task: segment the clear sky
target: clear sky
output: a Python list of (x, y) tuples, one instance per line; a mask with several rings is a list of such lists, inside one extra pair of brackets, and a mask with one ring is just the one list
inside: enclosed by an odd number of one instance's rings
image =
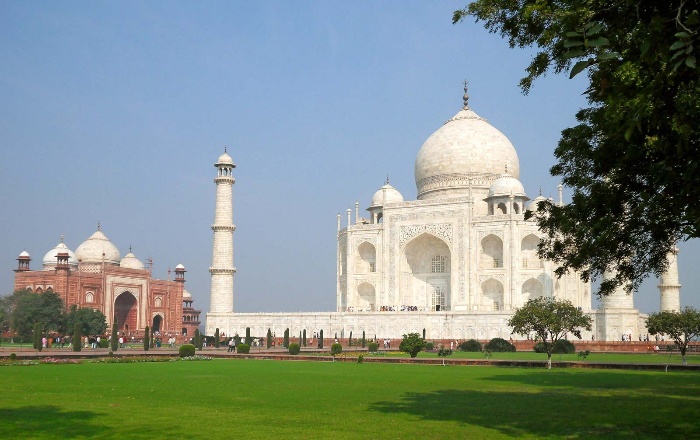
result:
[[(507, 43), (473, 22), (451, 25), (452, 11), (464, 5), (460, 2), (370, 1), (338, 2), (186, 2), (182, 1), (50, 2), (1, 0), (0, 9), (0, 293), (11, 293), (17, 254), (27, 249), (37, 270), (45, 253), (57, 244), (62, 233), (72, 251), (95, 231), (98, 223), (124, 256), (130, 247), (142, 261), (152, 257), (154, 277), (163, 278), (180, 262), (187, 266), (187, 287), (199, 309), (208, 310), (215, 185), (213, 164), (226, 146), (236, 164), (234, 193), (235, 303), (236, 311), (335, 311), (336, 215), (359, 202), (363, 210), (387, 177), (408, 201), (415, 198), (414, 159), (424, 140), (462, 107), (462, 80), (469, 79), (470, 107), (509, 137), (521, 158), (521, 179), (529, 196), (556, 196), (557, 180), (548, 174), (560, 131), (573, 124), (575, 111), (586, 103), (581, 95), (585, 82), (551, 75), (536, 82), (530, 95), (523, 96), (517, 86), (531, 53), (507, 48)], [(697, 293), (700, 246), (697, 241), (680, 244), (681, 304), (700, 306)], [(650, 279), (635, 297), (635, 305), (643, 312), (659, 310), (657, 280)]]

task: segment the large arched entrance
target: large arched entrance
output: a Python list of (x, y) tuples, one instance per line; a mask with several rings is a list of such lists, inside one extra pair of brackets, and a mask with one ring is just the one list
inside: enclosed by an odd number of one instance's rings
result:
[(157, 315), (153, 317), (152, 331), (153, 333), (160, 332), (161, 330), (163, 319), (161, 315)]
[(401, 267), (401, 280), (400, 303), (396, 305), (409, 311), (413, 310), (417, 311), (421, 310), (442, 311), (449, 309), (450, 301), (451, 254), (446, 242), (428, 233), (423, 233), (408, 243), (404, 249), (404, 257)]
[(119, 331), (127, 333), (129, 329), (137, 329), (137, 312), (138, 310), (136, 297), (131, 293), (127, 291), (122, 293), (116, 298), (114, 306), (115, 314), (115, 318)]

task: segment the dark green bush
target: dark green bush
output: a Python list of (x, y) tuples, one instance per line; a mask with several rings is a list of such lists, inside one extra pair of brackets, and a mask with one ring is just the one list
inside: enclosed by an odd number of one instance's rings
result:
[(190, 357), (195, 355), (195, 346), (191, 344), (184, 344), (179, 347), (179, 357)]
[(244, 343), (237, 346), (238, 353), (243, 354), (248, 354), (250, 351), (250, 345)]
[(516, 350), (515, 346), (506, 340), (501, 338), (492, 338), (483, 348), (492, 352), (515, 352)]
[(100, 348), (109, 348), (110, 344), (110, 339), (105, 338), (101, 338), (100, 341)]
[(10, 356), (10, 360), (12, 361), (16, 361), (17, 357), (16, 353), (11, 353)]
[(114, 356), (114, 355), (113, 351), (109, 351), (108, 353), (108, 357), (111, 358), (115, 357)]
[[(560, 339), (555, 343), (553, 348), (552, 353), (557, 354), (572, 354), (576, 353), (576, 350), (574, 344), (568, 340), (564, 339)], [(547, 352), (544, 342), (538, 342), (533, 348), (535, 352), (540, 353), (545, 353)]]
[(298, 355), (300, 352), (300, 345), (296, 343), (290, 343), (289, 348), (289, 354), (294, 355)]
[(369, 342), (368, 345), (368, 351), (371, 352), (377, 352), (378, 350), (378, 344), (375, 342)]
[(82, 332), (82, 327), (80, 323), (76, 323), (74, 326), (74, 331), (72, 339), (72, 348), (74, 352), (80, 352), (82, 347), (82, 337), (81, 330)]
[[(149, 341), (150, 335), (150, 329), (148, 325), (147, 327), (146, 325), (144, 334), (143, 345), (144, 351), (148, 351), (150, 347), (150, 339)], [(195, 330), (195, 335), (197, 335), (198, 331), (199, 330)]]
[(432, 342), (426, 342), (425, 349), (425, 350), (430, 351), (432, 351), (434, 348), (434, 343)]
[(342, 348), (341, 344), (337, 343), (332, 343), (330, 352), (333, 357), (334, 357), (342, 353)]
[(363, 363), (364, 357), (365, 356), (361, 354), (358, 356), (357, 363)]
[(459, 350), (467, 352), (481, 352), (483, 348), (482, 344), (480, 342), (473, 339), (469, 339), (469, 340), (462, 342), (458, 345)]

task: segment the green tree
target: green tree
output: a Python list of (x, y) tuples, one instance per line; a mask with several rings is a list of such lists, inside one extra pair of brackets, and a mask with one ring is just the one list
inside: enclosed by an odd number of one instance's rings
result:
[(110, 341), (110, 348), (112, 352), (116, 352), (120, 346), (118, 345), (119, 335), (117, 322), (113, 323), (111, 338)]
[(303, 330), (302, 343), (303, 347), (305, 347), (307, 346), (306, 329)]
[(219, 348), (220, 344), (219, 338), (220, 340), (219, 332), (219, 328), (217, 328), (215, 329), (214, 340), (214, 344), (215, 348)]
[(94, 335), (103, 334), (107, 328), (106, 317), (101, 311), (88, 307), (78, 308), (78, 305), (72, 305), (69, 311), (65, 316), (65, 328), (67, 332), (74, 330), (76, 322), (81, 325), (81, 334), (90, 335)]
[(365, 348), (366, 342), (365, 335), (365, 331), (363, 331), (362, 334), (361, 347), (364, 348)]
[(246, 327), (245, 344), (249, 346), (253, 345), (252, 344), (252, 338), (250, 332), (250, 328), (248, 327)]
[(81, 331), (82, 327), (80, 323), (75, 323), (73, 328), (72, 341), (72, 348), (74, 352), (80, 352), (82, 348), (82, 335)]
[(32, 334), (33, 336), (33, 348), (41, 352), (43, 347), (42, 342), (43, 333), (42, 330), (42, 324), (38, 322), (37, 321), (34, 325)]
[(683, 364), (687, 364), (686, 354), (688, 343), (700, 336), (700, 311), (692, 307), (685, 307), (681, 312), (671, 311), (663, 311), (650, 314), (647, 320), (647, 325), (648, 331), (652, 334), (663, 334), (667, 335), (674, 340), (680, 351), (682, 356)]
[(50, 292), (36, 293), (25, 290), (15, 291), (11, 296), (9, 300), (11, 304), (12, 312), (10, 321), (12, 329), (24, 340), (30, 340), (32, 337), (32, 331), (35, 323), (42, 323), (43, 331), (50, 332), (62, 332), (64, 323), (64, 305), (62, 300), (58, 294), (54, 292)]
[(404, 335), (399, 347), (401, 351), (409, 354), (411, 358), (415, 358), (419, 352), (425, 348), (426, 342), (418, 333), (409, 333)]
[(318, 341), (318, 347), (319, 349), (323, 349), (324, 347), (324, 340), (323, 336), (323, 332), (322, 328), (319, 332)]
[(266, 339), (266, 346), (269, 350), (271, 348), (272, 344), (272, 333), (270, 328), (268, 328)]
[(283, 339), (283, 346), (284, 348), (288, 348), (289, 346), (289, 328), (287, 328), (286, 330), (285, 328)]
[(591, 331), (591, 319), (569, 301), (543, 297), (528, 300), (523, 307), (518, 309), (508, 321), (508, 325), (513, 328), (513, 333), (524, 336), (534, 333), (536, 341), (544, 343), (548, 358), (547, 368), (551, 370), (551, 358), (555, 342), (559, 340), (565, 338), (567, 334), (572, 334), (581, 340), (581, 328)]
[(449, 348), (447, 348), (443, 345), (441, 345), (439, 350), (437, 354), (438, 354), (438, 356), (442, 358), (442, 365), (445, 366), (445, 358), (452, 355), (453, 354), (453, 350)]
[(586, 95), (589, 106), (576, 113), (577, 125), (564, 131), (555, 152), (557, 162), (551, 169), (552, 175), (561, 177), (564, 185), (572, 189), (572, 203), (563, 206), (545, 201), (540, 202), (535, 215), (538, 225), (547, 235), (540, 245), (539, 256), (559, 263), (556, 273), (560, 276), (571, 269), (579, 271), (584, 280), (600, 278), (606, 270), (614, 270), (615, 278), (602, 282), (600, 294), (610, 294), (618, 285), (635, 290), (649, 273), (660, 275), (668, 265), (667, 256), (678, 241), (700, 237), (700, 186), (696, 183), (700, 170), (700, 131), (696, 128), (700, 115), (700, 84), (697, 64), (700, 48), (700, 23), (698, 2), (685, 0), (651, 1), (614, 0), (603, 2), (532, 0), (478, 0), (453, 15), (454, 24), (470, 16), (484, 23), (485, 28), (504, 37), (511, 47), (536, 47), (537, 51), (519, 85), (526, 94), (535, 79), (552, 70), (556, 73), (570, 71), (571, 77), (585, 70), (587, 77)]
[(342, 353), (342, 348), (341, 344), (337, 343), (333, 343), (331, 346), (330, 354), (332, 355), (334, 362), (336, 356)]
[[(144, 351), (148, 351), (150, 347), (150, 330), (149, 326), (146, 326), (145, 329), (143, 344)], [(197, 334), (197, 330), (195, 330), (195, 334)]]

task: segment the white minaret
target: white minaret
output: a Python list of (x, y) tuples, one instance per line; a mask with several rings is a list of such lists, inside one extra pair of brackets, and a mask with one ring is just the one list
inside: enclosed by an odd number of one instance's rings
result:
[(673, 311), (680, 312), (680, 290), (681, 286), (679, 282), (678, 267), (677, 261), (679, 248), (675, 247), (667, 256), (669, 264), (667, 270), (661, 275), (659, 284), (661, 304), (661, 311)]
[[(600, 303), (602, 309), (615, 309), (619, 308), (632, 309), (634, 308), (633, 293), (628, 294), (625, 290), (624, 286), (618, 286), (613, 292), (608, 295), (601, 298)], [(613, 279), (616, 275), (615, 271), (607, 271), (603, 274), (602, 281)]]
[(217, 169), (217, 177), (213, 180), (216, 184), (216, 194), (215, 217), (212, 229), (214, 233), (213, 242), (212, 264), (209, 270), (211, 274), (210, 313), (215, 314), (233, 312), (234, 288), (233, 283), (236, 270), (233, 264), (233, 232), (235, 228), (233, 221), (233, 195), (232, 188), (235, 181), (232, 175), (232, 171), (235, 166), (231, 157), (225, 152), (219, 158), (215, 165)]

